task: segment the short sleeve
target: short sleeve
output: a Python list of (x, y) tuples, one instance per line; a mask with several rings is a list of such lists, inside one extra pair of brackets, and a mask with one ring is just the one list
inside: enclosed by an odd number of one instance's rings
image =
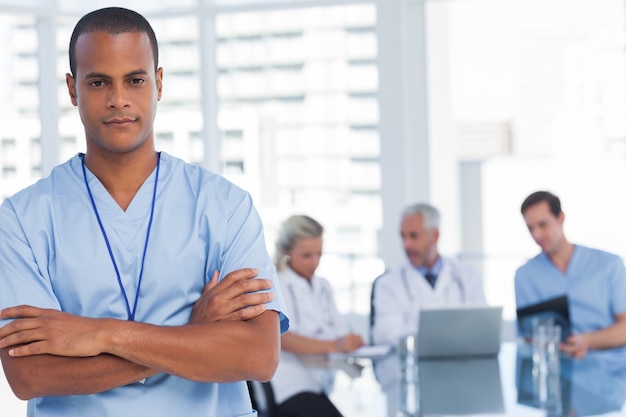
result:
[[(29, 221), (28, 218), (19, 219), (10, 200), (6, 200), (0, 207), (0, 289), (0, 309), (22, 304), (26, 304), (43, 308), (61, 309), (59, 303), (55, 296), (47, 274), (47, 269), (45, 261), (49, 255), (48, 253), (34, 253), (25, 234), (20, 221)], [(4, 325), (8, 321), (0, 321), (0, 325)]]
[(281, 333), (287, 332), (289, 325), (289, 320), (286, 314), (285, 302), (280, 287), (273, 264), (266, 248), (263, 227), (260, 217), (253, 205), (252, 199), (248, 193), (233, 187), (229, 196), (228, 219), (224, 249), (221, 261), (221, 271), (223, 276), (238, 269), (252, 267), (259, 268), (259, 277), (272, 280), (274, 284), (271, 290), (274, 294), (274, 299), (267, 304), (267, 308), (279, 312)]
[(626, 312), (626, 269), (621, 258), (616, 257), (612, 267), (611, 282), (610, 294), (611, 298), (611, 304), (614, 316), (615, 315)]

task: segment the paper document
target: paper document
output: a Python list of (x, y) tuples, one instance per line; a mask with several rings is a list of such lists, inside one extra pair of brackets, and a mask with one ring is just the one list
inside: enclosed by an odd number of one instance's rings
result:
[(361, 358), (378, 359), (386, 356), (390, 353), (392, 349), (392, 345), (366, 345), (352, 352), (334, 352), (329, 354), (329, 359)]

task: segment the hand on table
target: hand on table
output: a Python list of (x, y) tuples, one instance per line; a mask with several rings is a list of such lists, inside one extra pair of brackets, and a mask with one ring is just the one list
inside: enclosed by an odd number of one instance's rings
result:
[(352, 333), (347, 335), (336, 340), (335, 343), (336, 347), (339, 352), (351, 352), (357, 349), (365, 344), (362, 339), (360, 335)]

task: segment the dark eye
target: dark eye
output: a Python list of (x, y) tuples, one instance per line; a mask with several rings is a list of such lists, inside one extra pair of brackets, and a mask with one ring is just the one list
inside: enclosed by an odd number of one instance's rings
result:
[(95, 80), (91, 82), (90, 85), (95, 87), (99, 87), (103, 85), (104, 83), (103, 81), (99, 80)]
[(146, 81), (140, 78), (134, 78), (130, 80), (130, 82), (131, 84), (136, 85), (142, 84)]

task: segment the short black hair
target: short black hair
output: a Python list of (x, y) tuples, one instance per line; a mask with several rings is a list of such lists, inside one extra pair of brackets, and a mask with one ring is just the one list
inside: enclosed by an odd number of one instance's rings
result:
[(541, 202), (547, 202), (549, 206), (550, 211), (555, 217), (560, 215), (562, 211), (560, 199), (555, 195), (550, 192), (546, 191), (536, 191), (528, 196), (523, 202), (521, 206), (521, 212), (523, 216), (527, 209)]
[(69, 61), (71, 74), (75, 77), (77, 64), (76, 62), (75, 49), (76, 43), (80, 35), (91, 32), (100, 31), (111, 34), (136, 33), (146, 33), (149, 38), (153, 53), (154, 66), (155, 72), (158, 67), (158, 43), (153, 29), (149, 23), (143, 16), (136, 12), (128, 9), (117, 7), (109, 7), (93, 11), (87, 14), (80, 19), (73, 30), (70, 40), (69, 49)]

